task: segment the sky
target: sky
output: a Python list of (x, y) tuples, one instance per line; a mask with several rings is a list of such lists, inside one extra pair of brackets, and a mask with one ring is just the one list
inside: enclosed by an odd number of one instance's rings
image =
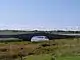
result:
[(46, 30), (61, 29), (76, 29), (78, 28), (79, 30), (80, 22), (80, 0), (0, 0), (0, 29), (21, 29), (28, 30), (39, 29), (39, 30), (41, 29)]

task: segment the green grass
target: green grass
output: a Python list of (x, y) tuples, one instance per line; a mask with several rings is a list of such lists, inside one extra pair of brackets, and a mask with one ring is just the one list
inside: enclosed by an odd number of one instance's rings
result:
[[(50, 54), (44, 54), (46, 55), (42, 54), (44, 55), (35, 55), (24, 57), (23, 60), (53, 60), (51, 59), (55, 57), (53, 55), (52, 57)], [(56, 57), (54, 58), (57, 60), (80, 60), (80, 56), (68, 56), (64, 57)]]
[(80, 56), (74, 56), (70, 57), (72, 56), (69, 56), (65, 57), (59, 57), (55, 60), (80, 60)]
[(25, 56), (24, 60), (51, 60), (51, 56), (47, 54), (43, 55), (36, 55), (32, 56), (34, 55), (26, 57)]

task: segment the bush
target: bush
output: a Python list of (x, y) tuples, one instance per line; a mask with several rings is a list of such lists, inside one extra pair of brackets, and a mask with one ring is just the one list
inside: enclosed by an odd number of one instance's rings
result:
[(50, 44), (42, 44), (41, 46), (43, 47), (50, 46)]

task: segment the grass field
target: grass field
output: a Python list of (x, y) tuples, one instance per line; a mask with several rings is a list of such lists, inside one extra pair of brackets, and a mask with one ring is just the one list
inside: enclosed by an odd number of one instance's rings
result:
[(26, 60), (50, 60), (51, 58), (51, 56), (46, 54), (44, 55), (39, 55), (29, 56), (23, 59)]
[(49, 41), (39, 42), (32, 42), (22, 41), (18, 42), (20, 41), (12, 42), (0, 42), (0, 60), (6, 60), (4, 59), (9, 60), (16, 60), (14, 59), (20, 60), (20, 56), (24, 57), (25, 59), (23, 60), (36, 60), (34, 59), (39, 60), (51, 60), (54, 55), (56, 56), (56, 60), (80, 60), (80, 38), (73, 38), (75, 39), (70, 38), (68, 39), (57, 39)]
[(69, 56), (67, 57), (59, 57), (55, 60), (80, 60), (80, 56)]
[(56, 60), (80, 60), (80, 56), (73, 56), (61, 57), (55, 57), (55, 58), (49, 54), (44, 54), (46, 55), (33, 55), (35, 56), (31, 55), (33, 56), (28, 56), (22, 59), (25, 60), (54, 60), (51, 58), (54, 58)]

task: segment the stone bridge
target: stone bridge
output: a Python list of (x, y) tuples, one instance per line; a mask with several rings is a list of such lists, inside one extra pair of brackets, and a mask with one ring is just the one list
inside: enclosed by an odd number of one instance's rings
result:
[(0, 38), (17, 38), (22, 39), (27, 41), (31, 41), (31, 38), (34, 36), (46, 36), (49, 40), (56, 39), (67, 38), (71, 38), (76, 37), (74, 35), (70, 35), (60, 34), (55, 34), (43, 33), (31, 33), (27, 34), (21, 34), (9, 35), (0, 35)]
[(30, 34), (21, 34), (17, 36), (19, 39), (28, 40), (26, 41), (31, 41), (31, 38), (35, 36), (45, 36), (50, 40), (56, 39), (67, 38), (71, 38), (75, 36), (62, 35), (56, 34), (43, 33), (32, 33)]

